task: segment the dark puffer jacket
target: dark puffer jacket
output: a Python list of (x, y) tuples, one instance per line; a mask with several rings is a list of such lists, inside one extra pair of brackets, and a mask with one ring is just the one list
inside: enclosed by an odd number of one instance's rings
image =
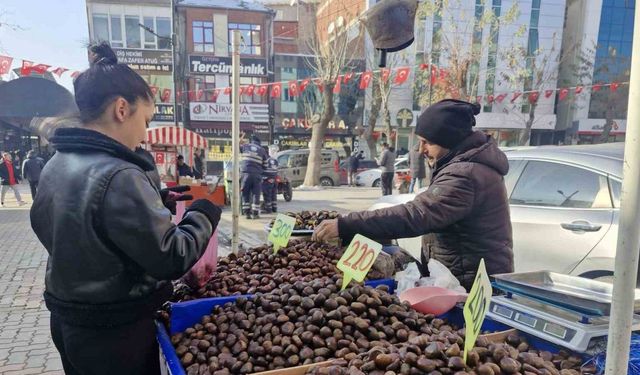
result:
[(171, 280), (181, 277), (196, 263), (203, 253), (216, 225), (207, 214), (191, 206), (177, 226), (171, 223), (169, 210), (164, 206), (157, 188), (145, 173), (153, 170), (154, 164), (112, 139), (97, 132), (85, 129), (62, 128), (57, 130), (51, 141), (58, 152), (46, 165), (41, 175), (39, 189), (31, 211), (31, 226), (49, 254), (45, 282), (46, 286), (45, 301), (49, 310), (67, 323), (80, 326), (115, 326), (150, 317), (172, 295)]
[(402, 205), (370, 211), (352, 213), (338, 220), (340, 237), (347, 242), (357, 233), (375, 239), (388, 239), (423, 236), (423, 266), (430, 257), (440, 261), (455, 275), (467, 290), (471, 288), (480, 260), (484, 258), (488, 275), (513, 272), (512, 235), (507, 195), (503, 177), (508, 171), (508, 160), (492, 138), (480, 132), (475, 132), (447, 155), (438, 161), (428, 190), (416, 196), (414, 200)]

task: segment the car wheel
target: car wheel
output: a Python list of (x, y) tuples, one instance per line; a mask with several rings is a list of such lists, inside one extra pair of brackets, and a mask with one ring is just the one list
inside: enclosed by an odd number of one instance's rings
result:
[(381, 187), (381, 180), (379, 179), (377, 179), (373, 182), (372, 187)]
[(320, 178), (320, 185), (323, 186), (334, 186), (334, 183), (332, 179), (328, 177), (324, 177)]
[(589, 271), (579, 276), (583, 277), (598, 281), (600, 281), (612, 284), (614, 279), (613, 273), (609, 271)]
[(284, 198), (286, 202), (290, 202), (292, 199), (292, 189), (291, 185), (288, 185), (288, 186), (284, 192), (283, 193)]

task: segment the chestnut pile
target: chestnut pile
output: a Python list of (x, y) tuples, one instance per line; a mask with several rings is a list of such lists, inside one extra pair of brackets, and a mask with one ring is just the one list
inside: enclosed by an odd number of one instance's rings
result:
[(463, 359), (463, 346), (457, 338), (451, 335), (445, 340), (434, 341), (432, 336), (423, 335), (412, 338), (406, 343), (399, 345), (373, 348), (364, 355), (356, 357), (350, 361), (337, 361), (329, 367), (315, 367), (308, 371), (308, 375), (363, 375), (367, 374), (392, 375), (400, 374), (405, 375), (417, 374), (440, 375), (488, 375), (509, 374), (532, 375), (568, 375), (595, 374), (595, 367), (581, 367), (582, 360), (563, 351), (554, 355), (547, 351), (539, 351), (530, 349), (526, 341), (514, 334), (507, 337), (506, 343), (492, 343), (482, 336), (477, 339), (476, 346), (469, 352), (466, 363)]
[(445, 350), (453, 343), (463, 346), (463, 338), (457, 330), (431, 315), (426, 315), (411, 309), (407, 303), (401, 303), (397, 297), (386, 292), (386, 287), (375, 288), (355, 286), (339, 292), (341, 283), (340, 276), (307, 282), (282, 283), (269, 294), (258, 294), (251, 299), (239, 297), (236, 302), (217, 307), (192, 328), (170, 337), (175, 350), (188, 374), (244, 374), (314, 363), (336, 358), (353, 361), (373, 348), (413, 342), (422, 338), (433, 337), (439, 340)]
[[(287, 212), (286, 215), (292, 217), (296, 219), (294, 230), (313, 230), (324, 220), (331, 219), (335, 219), (340, 215), (335, 211), (330, 211), (322, 210), (320, 211), (303, 211), (299, 213)], [(269, 227), (273, 226), (275, 219), (270, 222)]]

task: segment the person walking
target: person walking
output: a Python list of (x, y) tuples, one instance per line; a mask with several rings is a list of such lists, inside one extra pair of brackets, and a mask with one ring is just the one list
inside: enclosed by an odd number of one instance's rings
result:
[(202, 151), (194, 153), (194, 162), (193, 173), (195, 178), (198, 179), (202, 179), (204, 175), (204, 150), (200, 150)]
[(415, 185), (418, 184), (418, 189), (421, 189), (423, 186), (423, 182), (426, 177), (426, 160), (423, 152), (419, 143), (414, 146), (414, 148), (409, 154), (409, 165), (411, 178), (411, 182), (409, 190), (410, 193), (414, 193), (415, 189)]
[(46, 270), (44, 300), (51, 313), (50, 320), (51, 337), (60, 355), (65, 374), (118, 375), (160, 375), (159, 353), (154, 316), (163, 303), (171, 298), (173, 290), (171, 282), (187, 273), (203, 255), (220, 219), (221, 209), (206, 199), (194, 200), (176, 225), (171, 222), (171, 214), (164, 199), (170, 195), (166, 189), (159, 190), (146, 173), (154, 169), (154, 163), (133, 151), (145, 138), (147, 126), (154, 116), (154, 97), (148, 83), (125, 63), (118, 63), (117, 56), (106, 42), (90, 46), (90, 67), (74, 80), (75, 101), (79, 110), (80, 126), (58, 128), (49, 142), (57, 151), (42, 171), (38, 192), (30, 214), (32, 228), (49, 255)]
[(22, 168), (22, 176), (29, 182), (32, 198), (32, 200), (35, 200), (38, 184), (42, 170), (44, 167), (45, 163), (43, 159), (36, 155), (35, 150), (30, 150), (27, 155), (27, 158), (24, 162)]
[(252, 135), (250, 143), (244, 144), (240, 146), (241, 158), (241, 163), (240, 167), (241, 177), (242, 194), (243, 200), (242, 205), (243, 213), (247, 219), (259, 219), (260, 205), (260, 198), (262, 187), (262, 179), (263, 173), (267, 166), (268, 155), (260, 144), (260, 139)]
[(383, 150), (378, 160), (377, 161), (382, 173), (381, 172), (381, 177), (382, 195), (384, 196), (392, 194), (393, 186), (393, 181), (395, 170), (395, 164), (396, 156), (393, 147), (389, 147), (388, 143), (383, 143)]
[(360, 160), (364, 157), (362, 155), (363, 151), (358, 152), (354, 151), (349, 158), (348, 163), (348, 186), (355, 186), (355, 177), (358, 172)]
[[(265, 213), (273, 213), (277, 212), (277, 186), (276, 179), (278, 172), (278, 161), (271, 155), (269, 155), (263, 175), (262, 186), (262, 190), (264, 201), (263, 205)], [(268, 151), (266, 147), (264, 151)]]
[(5, 207), (5, 200), (6, 192), (10, 189), (12, 190), (19, 205), (21, 206), (27, 204), (22, 199), (18, 189), (18, 184), (20, 180), (19, 175), (19, 170), (14, 164), (11, 156), (8, 152), (4, 152), (0, 161), (0, 182), (1, 186), (0, 197), (0, 207)]

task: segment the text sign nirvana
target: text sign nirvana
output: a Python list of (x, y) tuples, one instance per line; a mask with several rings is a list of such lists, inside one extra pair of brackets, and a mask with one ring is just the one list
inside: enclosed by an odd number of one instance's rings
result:
[[(191, 73), (206, 74), (232, 74), (232, 59), (227, 57), (208, 56), (196, 55), (189, 55), (189, 68)], [(241, 58), (240, 75), (245, 76), (267, 76), (266, 59)]]
[(382, 250), (382, 245), (368, 238), (358, 234), (354, 238), (351, 242), (341, 258), (338, 262), (337, 268), (343, 272), (343, 280), (342, 289), (344, 290), (349, 283), (353, 280), (361, 282), (365, 279), (366, 275)]

